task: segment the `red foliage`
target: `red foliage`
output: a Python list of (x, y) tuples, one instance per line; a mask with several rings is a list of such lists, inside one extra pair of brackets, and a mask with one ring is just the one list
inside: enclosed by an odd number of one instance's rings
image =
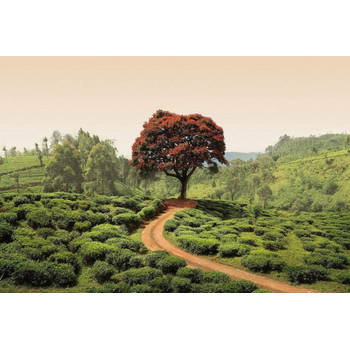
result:
[(142, 170), (158, 170), (166, 172), (169, 175), (177, 177), (181, 180), (189, 178), (197, 167), (202, 167), (205, 163), (211, 164), (216, 160), (221, 163), (227, 163), (224, 157), (225, 149), (223, 130), (211, 118), (202, 116), (201, 114), (180, 115), (166, 111), (158, 110), (144, 125), (140, 136), (136, 139), (132, 149), (132, 164)]

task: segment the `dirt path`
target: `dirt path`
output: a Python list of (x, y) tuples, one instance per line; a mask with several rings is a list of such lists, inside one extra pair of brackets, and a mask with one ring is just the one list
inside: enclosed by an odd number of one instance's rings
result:
[(275, 292), (286, 293), (305, 293), (316, 292), (314, 291), (289, 285), (289, 284), (271, 279), (235, 268), (230, 266), (215, 262), (203, 257), (193, 255), (177, 247), (168, 241), (163, 235), (164, 224), (169, 219), (178, 211), (184, 209), (180, 207), (169, 207), (167, 211), (151, 222), (146, 226), (142, 233), (142, 240), (147, 247), (151, 250), (166, 250), (171, 254), (185, 259), (189, 267), (199, 268), (205, 270), (212, 270), (225, 273), (233, 279), (243, 279), (251, 281), (257, 284), (261, 288)]

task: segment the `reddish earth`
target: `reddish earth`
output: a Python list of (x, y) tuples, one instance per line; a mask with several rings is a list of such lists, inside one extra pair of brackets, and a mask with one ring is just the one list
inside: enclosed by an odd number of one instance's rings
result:
[(168, 207), (167, 211), (151, 222), (146, 226), (142, 233), (142, 240), (147, 247), (151, 250), (166, 250), (171, 254), (185, 259), (189, 267), (199, 268), (203, 270), (211, 270), (225, 273), (233, 279), (243, 279), (251, 281), (255, 283), (261, 288), (269, 290), (273, 292), (286, 293), (304, 293), (317, 292), (312, 290), (311, 290), (289, 285), (289, 284), (252, 273), (226, 265), (212, 261), (204, 257), (194, 255), (182, 250), (168, 241), (163, 235), (164, 223), (171, 218), (176, 212), (185, 208), (195, 207), (196, 203), (195, 201), (180, 200), (168, 200), (164, 202)]

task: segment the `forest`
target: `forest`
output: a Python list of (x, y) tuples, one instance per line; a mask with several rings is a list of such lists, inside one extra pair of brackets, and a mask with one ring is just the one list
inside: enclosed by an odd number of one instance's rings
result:
[[(349, 292), (350, 206), (350, 137), (345, 134), (328, 134), (320, 136), (299, 137), (281, 136), (276, 144), (267, 146), (265, 152), (248, 154), (222, 151), (226, 156), (216, 161), (207, 156), (200, 158), (201, 166), (193, 166), (199, 155), (192, 156), (193, 163), (181, 173), (171, 173), (166, 169), (144, 168), (144, 164), (154, 164), (148, 153), (141, 154), (143, 145), (133, 149), (133, 160), (117, 154), (117, 146), (110, 140), (105, 140), (80, 128), (77, 135), (63, 135), (58, 131), (36, 143), (32, 149), (18, 150), (15, 146), (3, 147), (0, 161), (0, 291), (140, 292), (264, 292), (253, 281), (233, 280), (223, 273), (188, 268), (184, 260), (164, 251), (154, 252), (147, 250), (141, 239), (142, 226), (166, 210), (161, 200), (169, 198), (189, 198), (198, 201), (196, 208), (179, 211), (165, 224), (165, 236), (171, 242), (186, 251), (232, 266), (293, 284), (311, 287), (319, 291)], [(144, 142), (143, 134), (135, 144)], [(189, 156), (182, 147), (178, 152)], [(216, 136), (219, 147), (222, 139)]]

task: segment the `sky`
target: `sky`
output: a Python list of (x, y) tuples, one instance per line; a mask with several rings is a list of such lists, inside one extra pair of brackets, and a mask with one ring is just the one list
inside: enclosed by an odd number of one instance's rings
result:
[(0, 57), (0, 145), (33, 148), (35, 142), (41, 143), (43, 136), (49, 137), (54, 130), (74, 134), (81, 128), (102, 137), (115, 140), (119, 154), (130, 157), (132, 144), (141, 131), (143, 124), (158, 108), (181, 114), (199, 113), (210, 117), (223, 128), (227, 151), (248, 152), (263, 152), (267, 146), (276, 142), (281, 135), (301, 136), (316, 135), (332, 132), (350, 132), (350, 57)]

